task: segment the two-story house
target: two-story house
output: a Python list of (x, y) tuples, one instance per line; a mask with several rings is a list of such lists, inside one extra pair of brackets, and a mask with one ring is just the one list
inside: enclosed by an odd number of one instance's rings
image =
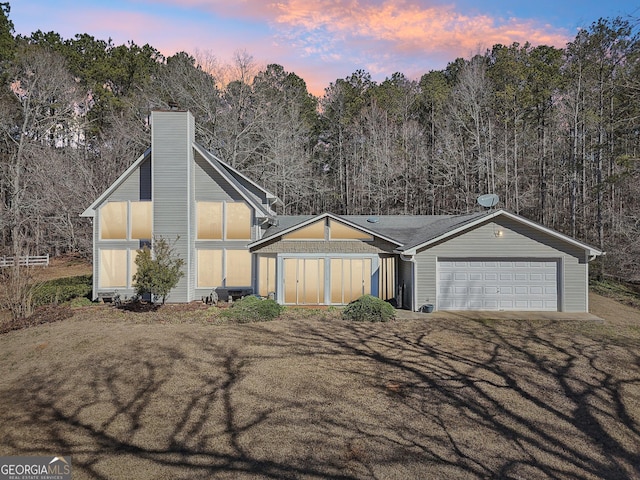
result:
[(440, 310), (529, 310), (588, 311), (588, 262), (602, 251), (504, 210), (483, 210), (469, 215), (397, 216), (347, 216), (328, 213), (303, 216), (276, 215), (279, 199), (196, 143), (194, 117), (187, 111), (153, 111), (151, 117), (152, 144), (81, 216), (93, 217), (94, 298), (117, 290), (123, 298), (132, 295), (136, 251), (157, 235), (175, 243), (175, 250), (185, 261), (185, 275), (166, 300), (170, 302), (188, 302), (201, 299), (216, 288), (225, 296), (227, 291), (273, 295), (279, 303), (291, 305), (344, 305), (364, 294), (372, 294), (416, 311), (422, 304), (432, 304)]

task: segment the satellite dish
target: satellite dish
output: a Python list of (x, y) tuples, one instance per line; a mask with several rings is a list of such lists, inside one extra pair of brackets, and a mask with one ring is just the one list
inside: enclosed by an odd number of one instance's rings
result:
[(379, 217), (375, 216), (369, 216), (371, 217), (367, 218), (367, 222), (372, 223), (378, 223), (379, 221)]
[(498, 203), (500, 197), (496, 194), (486, 194), (479, 196), (477, 199), (477, 203), (482, 206), (486, 208), (490, 208), (494, 206)]

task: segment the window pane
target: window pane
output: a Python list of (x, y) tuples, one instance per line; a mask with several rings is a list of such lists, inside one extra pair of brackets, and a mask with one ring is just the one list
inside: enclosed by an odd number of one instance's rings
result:
[(222, 202), (197, 202), (197, 239), (213, 239), (218, 240), (222, 239)]
[(276, 288), (276, 277), (275, 273), (276, 267), (276, 257), (259, 256), (259, 295), (266, 297), (268, 296), (270, 292), (275, 292)]
[(127, 250), (108, 250), (100, 249), (100, 271), (99, 286), (105, 288), (127, 288)]
[(333, 258), (330, 262), (331, 288), (331, 303), (338, 304), (343, 304), (342, 291), (343, 277), (342, 259)]
[(371, 275), (372, 263), (371, 259), (362, 259), (362, 295), (371, 295)]
[(226, 250), (226, 287), (251, 286), (252, 271), (252, 254), (247, 250)]
[(333, 240), (372, 240), (372, 236), (366, 233), (359, 230), (343, 224), (334, 220), (330, 220), (329, 224), (330, 226), (330, 238)]
[(212, 288), (222, 286), (222, 250), (197, 250), (197, 286), (200, 288)]
[(100, 230), (102, 239), (126, 239), (127, 233), (127, 202), (108, 202), (100, 208)]
[(298, 269), (298, 259), (284, 259), (284, 271), (285, 293), (285, 303), (292, 304), (296, 304), (297, 302)]
[(226, 222), (227, 227), (226, 234), (226, 238), (232, 240), (251, 240), (251, 233), (252, 219), (251, 210), (245, 203), (239, 202), (234, 203), (226, 203)]
[(380, 258), (379, 275), (379, 297), (384, 300), (389, 300), (394, 298), (395, 282), (395, 261), (394, 257), (386, 257)]
[(131, 202), (131, 217), (132, 215), (131, 224), (131, 239), (152, 239), (152, 202)]
[(293, 239), (316, 240), (324, 240), (325, 236), (325, 221), (318, 221), (312, 224), (301, 228), (283, 236), (283, 239)]
[(320, 304), (324, 303), (324, 260), (314, 259), (301, 260), (299, 262), (304, 264), (304, 297), (302, 303), (309, 304)]

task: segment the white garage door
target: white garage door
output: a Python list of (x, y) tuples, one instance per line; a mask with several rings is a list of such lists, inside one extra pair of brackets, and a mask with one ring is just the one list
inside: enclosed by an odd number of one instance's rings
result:
[(440, 259), (438, 263), (438, 297), (437, 308), (441, 310), (515, 310), (558, 311), (558, 262), (553, 260), (507, 259)]

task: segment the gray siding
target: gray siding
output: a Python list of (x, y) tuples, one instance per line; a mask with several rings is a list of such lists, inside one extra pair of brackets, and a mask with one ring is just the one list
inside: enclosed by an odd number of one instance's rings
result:
[(132, 172), (130, 176), (123, 181), (112, 193), (106, 201), (137, 201), (140, 197), (140, 176), (139, 169), (137, 169)]
[[(560, 310), (571, 312), (586, 311), (588, 306), (587, 285), (588, 260), (585, 251), (538, 230), (506, 218), (496, 218), (494, 222), (486, 223), (418, 252), (416, 256), (417, 275), (416, 296), (417, 306), (426, 303), (436, 303), (436, 266), (438, 257), (546, 258), (560, 259), (560, 306)], [(495, 236), (498, 229), (503, 232), (502, 237)]]
[(228, 181), (224, 179), (220, 173), (209, 164), (200, 154), (196, 152), (195, 157), (194, 177), (195, 201), (245, 201), (235, 188), (230, 185)]
[(185, 262), (185, 275), (168, 297), (168, 302), (186, 302), (192, 299), (189, 295), (193, 290), (194, 279), (190, 246), (190, 235), (193, 216), (192, 199), (192, 149), (195, 129), (194, 120), (189, 112), (160, 112), (154, 111), (152, 115), (152, 166), (154, 214), (153, 220), (154, 235), (163, 237), (170, 242), (175, 242), (175, 251)]

